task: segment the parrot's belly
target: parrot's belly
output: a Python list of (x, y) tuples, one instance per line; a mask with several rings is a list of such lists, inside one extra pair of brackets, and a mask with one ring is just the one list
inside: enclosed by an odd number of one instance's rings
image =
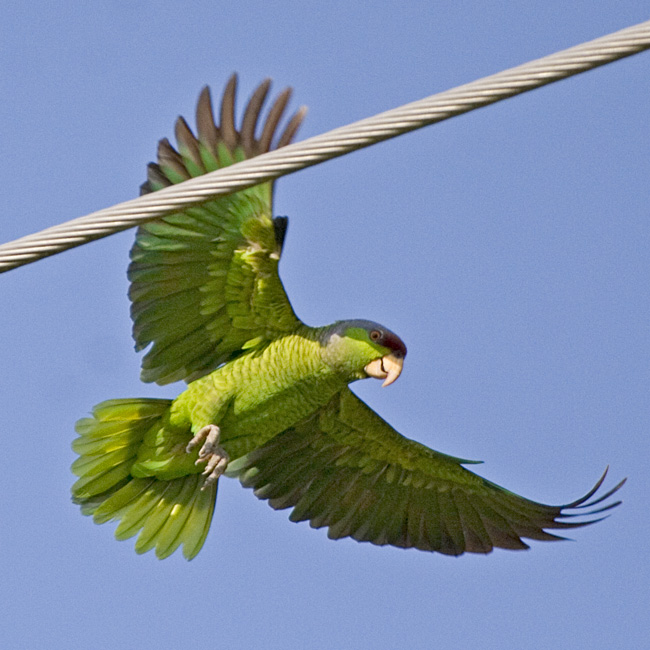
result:
[(303, 420), (329, 401), (334, 395), (345, 387), (346, 383), (316, 356), (317, 347), (311, 342), (288, 345), (286, 339), (269, 346), (263, 353), (240, 358), (191, 384), (188, 389), (177, 401), (190, 416), (193, 432), (208, 424), (216, 424), (221, 430), (220, 442), (233, 460), (263, 444), (276, 435)]

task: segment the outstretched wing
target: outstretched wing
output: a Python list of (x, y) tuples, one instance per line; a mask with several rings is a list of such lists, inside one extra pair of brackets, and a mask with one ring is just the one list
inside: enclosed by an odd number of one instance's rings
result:
[(516, 495), (463, 468), (466, 461), (436, 452), (399, 434), (352, 393), (347, 388), (316, 414), (276, 437), (244, 458), (237, 469), (238, 460), (231, 464), (244, 486), (255, 488), (255, 494), (276, 509), (292, 508), (291, 521), (309, 520), (312, 527), (328, 527), (329, 538), (351, 537), (359, 541), (459, 555), (465, 552), (488, 553), (495, 547), (514, 549), (528, 548), (521, 538), (544, 540), (563, 539), (545, 530), (574, 528), (592, 523), (598, 519), (571, 521), (571, 517), (596, 514), (617, 506), (620, 501), (594, 509), (618, 490), (624, 481), (602, 496), (592, 499), (604, 480), (605, 474), (586, 496), (563, 506), (543, 505)]
[[(138, 228), (128, 271), (134, 337), (138, 351), (152, 344), (142, 363), (142, 380), (163, 384), (181, 380), (191, 381), (211, 371), (240, 352), (275, 337), (278, 333), (292, 331), (300, 324), (292, 309), (278, 275), (278, 264), (287, 223), (286, 218), (272, 219), (272, 184), (268, 182), (147, 223)], [(269, 79), (260, 85), (250, 99), (239, 132), (234, 125), (236, 78), (233, 74), (226, 87), (221, 105), (220, 126), (215, 125), (210, 94), (207, 86), (201, 93), (197, 108), (198, 138), (194, 136), (183, 118), (178, 118), (175, 129), (178, 151), (165, 138), (159, 143), (157, 164), (149, 164), (147, 181), (142, 187), (142, 193), (154, 191), (268, 151), (291, 93), (290, 89), (285, 89), (272, 104), (258, 138), (256, 132), (261, 109), (270, 87)], [(304, 108), (296, 112), (275, 144), (276, 148), (289, 144), (306, 113)]]

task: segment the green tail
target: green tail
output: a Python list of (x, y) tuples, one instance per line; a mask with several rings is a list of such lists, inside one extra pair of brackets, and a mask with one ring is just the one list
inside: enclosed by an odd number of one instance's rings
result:
[(158, 399), (116, 399), (103, 402), (94, 407), (92, 417), (79, 420), (75, 428), (80, 437), (73, 442), (72, 449), (81, 456), (72, 464), (72, 470), (79, 478), (72, 487), (73, 501), (80, 506), (83, 514), (92, 516), (98, 525), (114, 519), (120, 520), (115, 535), (117, 539), (123, 540), (140, 533), (135, 545), (136, 552), (143, 553), (155, 548), (157, 557), (162, 559), (171, 555), (182, 543), (184, 555), (189, 561), (200, 551), (209, 530), (216, 499), (217, 485), (202, 491), (203, 478), (199, 473), (169, 480), (160, 480), (154, 477), (134, 478), (130, 473), (145, 435), (168, 411), (172, 400)]

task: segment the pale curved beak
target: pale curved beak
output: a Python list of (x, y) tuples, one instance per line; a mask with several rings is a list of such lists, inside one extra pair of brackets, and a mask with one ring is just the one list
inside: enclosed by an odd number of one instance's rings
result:
[(400, 376), (403, 366), (404, 360), (404, 356), (397, 356), (392, 353), (380, 358), (374, 360), (365, 366), (364, 371), (371, 377), (379, 379), (384, 379), (383, 387), (390, 385)]

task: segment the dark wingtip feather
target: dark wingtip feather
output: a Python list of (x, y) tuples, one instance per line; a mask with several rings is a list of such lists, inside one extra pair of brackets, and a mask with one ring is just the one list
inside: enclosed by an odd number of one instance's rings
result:
[(276, 146), (277, 150), (278, 149), (291, 143), (304, 119), (308, 110), (306, 106), (301, 106), (292, 117), (281, 136)]
[(236, 130), (234, 119), (235, 111), (235, 101), (238, 78), (235, 72), (229, 79), (224, 90), (221, 104), (220, 121), (221, 134), (224, 142), (229, 149), (233, 150), (238, 145), (238, 134)]
[(162, 138), (158, 144), (158, 159), (160, 167), (169, 169), (179, 176), (185, 179), (189, 179), (190, 175), (187, 170), (180, 154), (176, 151), (167, 138)]
[[(280, 121), (292, 94), (292, 88), (285, 88), (274, 101), (264, 121), (259, 139), (256, 138), (256, 131), (260, 122), (260, 116), (271, 86), (271, 79), (267, 78), (254, 91), (244, 112), (241, 129), (238, 131), (235, 125), (235, 100), (237, 85), (237, 75), (232, 75), (225, 88), (222, 101), (219, 127), (214, 127), (226, 145), (232, 150), (238, 145), (242, 145), (247, 157), (252, 157), (270, 150)], [(307, 112), (307, 107), (303, 106), (292, 116), (279, 138), (275, 148), (279, 148), (288, 144), (293, 140)], [(204, 131), (209, 134), (208, 118), (213, 120), (209, 92), (205, 89), (201, 94), (200, 101), (204, 107), (201, 111), (202, 126), (198, 130), (201, 135)], [(205, 137), (215, 140), (214, 134)], [(199, 112), (197, 108), (197, 123)]]
[(589, 511), (589, 513), (580, 512), (572, 513), (563, 513), (561, 516), (564, 518), (568, 518), (583, 517), (588, 515), (592, 515), (608, 511), (622, 504), (622, 499), (602, 507)]
[(282, 116), (292, 94), (292, 88), (285, 88), (278, 96), (271, 107), (264, 125), (262, 134), (259, 141), (259, 152), (262, 153), (269, 151), (273, 137), (276, 131), (279, 122)]
[(622, 479), (617, 485), (606, 493), (595, 500), (589, 501), (595, 495), (604, 482), (609, 470), (609, 466), (608, 465), (602, 475), (591, 490), (582, 497), (561, 507), (564, 509), (588, 508), (605, 500), (617, 492), (626, 482), (627, 478)]
[(256, 89), (250, 99), (244, 113), (241, 130), (241, 141), (247, 156), (251, 157), (257, 154), (256, 148), (257, 142), (255, 138), (255, 132), (262, 107), (267, 96), (271, 85), (271, 79), (267, 78)]
[(609, 466), (606, 467), (602, 475), (590, 491), (586, 494), (580, 498), (575, 501), (565, 505), (564, 508), (574, 508), (578, 507), (582, 504), (589, 500), (597, 491), (603, 483), (606, 477), (609, 470)]
[(599, 499), (592, 500), (581, 505), (574, 507), (579, 508), (590, 508), (599, 503), (603, 502), (617, 492), (626, 482), (628, 478), (624, 478), (613, 488), (603, 495), (598, 498)]
[(141, 193), (145, 193), (153, 191), (155, 185), (160, 185), (165, 187), (170, 185), (171, 183), (163, 173), (159, 165), (155, 163), (150, 163), (147, 167), (147, 176), (148, 180), (141, 186)]
[[(598, 508), (593, 507), (602, 503), (620, 490), (627, 480), (626, 477), (604, 494), (592, 500), (602, 485), (610, 467), (607, 467), (603, 474), (591, 490), (582, 497), (571, 503), (558, 507), (559, 512), (554, 519), (554, 525), (549, 527), (564, 528), (575, 528), (593, 524), (607, 518), (608, 516), (580, 521), (563, 521), (566, 519), (577, 517), (590, 517), (614, 509), (622, 503), (622, 499)], [(580, 510), (580, 512), (566, 512), (571, 510)]]
[(198, 142), (184, 118), (179, 116), (175, 124), (175, 135), (178, 146), (183, 155), (188, 156), (191, 161), (204, 173), (206, 171), (203, 165), (200, 154), (199, 146)]
[[(225, 86), (219, 110), (219, 124), (215, 120), (211, 92), (208, 86), (204, 86), (200, 92), (196, 110), (197, 135), (195, 136), (183, 117), (178, 118), (175, 125), (175, 134), (179, 151), (174, 148), (166, 137), (158, 142), (158, 164), (149, 166), (148, 180), (140, 187), (142, 195), (207, 171), (206, 150), (214, 159), (218, 159), (219, 143), (223, 143), (232, 153), (238, 146), (242, 146), (247, 157), (252, 157), (270, 150), (292, 92), (292, 88), (286, 88), (276, 97), (262, 123), (260, 117), (271, 86), (271, 80), (267, 78), (255, 89), (245, 109), (240, 131), (235, 125), (235, 107), (238, 79), (236, 72), (229, 79)], [(292, 141), (307, 112), (306, 107), (301, 107), (291, 118), (278, 138), (275, 148), (284, 146)], [(260, 137), (256, 137), (257, 128), (261, 128)]]
[(199, 140), (213, 156), (217, 157), (217, 146), (221, 136), (220, 132), (215, 123), (210, 89), (207, 85), (202, 88), (197, 104), (196, 115), (197, 129)]

